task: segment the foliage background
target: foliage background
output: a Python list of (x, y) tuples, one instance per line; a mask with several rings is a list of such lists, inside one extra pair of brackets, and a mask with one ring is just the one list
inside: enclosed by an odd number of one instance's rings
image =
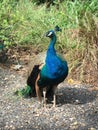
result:
[(49, 40), (43, 37), (44, 33), (49, 29), (53, 29), (55, 25), (59, 25), (62, 29), (62, 32), (57, 34), (58, 38), (57, 44), (56, 45), (56, 49), (60, 52), (64, 53), (68, 62), (70, 70), (70, 74), (78, 80), (85, 82), (91, 83), (95, 81), (98, 77), (95, 73), (98, 69), (98, 1), (96, 0), (64, 0), (60, 2), (57, 0), (52, 1), (49, 8), (47, 8), (47, 4), (49, 1), (42, 0), (36, 1), (38, 0), (0, 0), (0, 40), (4, 41), (4, 45), (8, 48), (11, 46), (16, 45), (27, 46), (31, 45), (36, 47), (39, 51), (39, 52), (42, 51), (46, 50), (49, 42)]

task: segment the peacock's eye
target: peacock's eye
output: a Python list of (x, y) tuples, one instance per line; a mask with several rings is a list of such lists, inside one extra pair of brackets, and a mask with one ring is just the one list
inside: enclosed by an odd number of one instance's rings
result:
[(50, 32), (48, 33), (48, 37), (52, 35), (54, 33)]

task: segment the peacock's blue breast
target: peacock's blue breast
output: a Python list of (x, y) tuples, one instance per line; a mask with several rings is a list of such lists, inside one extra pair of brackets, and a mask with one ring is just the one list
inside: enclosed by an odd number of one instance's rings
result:
[(47, 56), (46, 59), (46, 63), (43, 67), (41, 71), (42, 78), (43, 77), (44, 77), (52, 79), (57, 79), (67, 74), (68, 73), (68, 69), (67, 62), (61, 59), (59, 56), (55, 55), (50, 55), (52, 56)]

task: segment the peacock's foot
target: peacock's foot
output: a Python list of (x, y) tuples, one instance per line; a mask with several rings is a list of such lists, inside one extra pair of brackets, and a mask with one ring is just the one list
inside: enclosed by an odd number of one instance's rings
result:
[(47, 105), (47, 98), (44, 98), (42, 101), (43, 107), (46, 107)]
[(39, 109), (43, 108), (44, 107), (43, 102), (39, 102), (39, 100), (36, 105), (36, 108)]
[(51, 107), (56, 107), (56, 103), (53, 101), (52, 100), (53, 106)]
[(37, 105), (39, 107), (37, 108), (42, 108), (47, 106), (47, 102), (46, 104), (47, 100), (46, 102), (47, 98), (45, 101), (43, 97), (42, 101), (38, 101)]

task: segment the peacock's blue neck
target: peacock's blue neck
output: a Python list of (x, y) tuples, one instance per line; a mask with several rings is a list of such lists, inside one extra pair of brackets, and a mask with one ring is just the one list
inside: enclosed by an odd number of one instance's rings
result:
[(56, 54), (56, 52), (54, 46), (56, 42), (56, 35), (54, 35), (51, 39), (47, 52), (47, 56), (49, 54), (54, 55), (52, 54)]

